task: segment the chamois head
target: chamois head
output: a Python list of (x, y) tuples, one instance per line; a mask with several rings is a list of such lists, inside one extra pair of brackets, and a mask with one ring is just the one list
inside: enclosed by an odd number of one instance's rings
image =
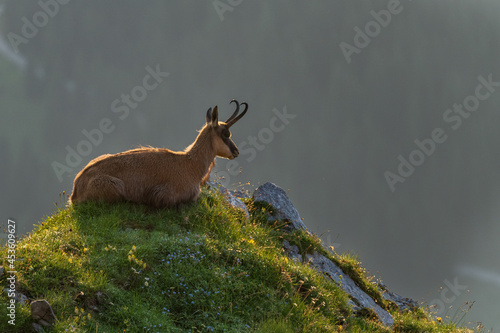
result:
[(213, 146), (215, 149), (217, 156), (230, 159), (234, 159), (239, 155), (239, 151), (234, 142), (230, 139), (231, 135), (229, 128), (240, 119), (241, 119), (248, 109), (248, 104), (244, 102), (240, 104), (245, 105), (244, 111), (238, 116), (240, 105), (235, 99), (230, 102), (236, 104), (236, 109), (232, 115), (224, 122), (218, 122), (218, 106), (208, 109), (206, 116), (206, 128), (213, 131), (212, 140)]

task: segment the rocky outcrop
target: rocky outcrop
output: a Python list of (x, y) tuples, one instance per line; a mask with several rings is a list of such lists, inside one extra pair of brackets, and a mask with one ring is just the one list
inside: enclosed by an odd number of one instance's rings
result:
[[(385, 325), (389, 327), (393, 326), (394, 321), (390, 313), (379, 305), (376, 301), (361, 288), (356, 283), (351, 277), (347, 274), (333, 261), (324, 255), (318, 252), (314, 252), (311, 254), (301, 254), (298, 247), (285, 240), (283, 243), (283, 247), (290, 258), (295, 261), (307, 264), (341, 287), (351, 298), (350, 304), (354, 311), (362, 312), (363, 309), (367, 309), (377, 315), (378, 319)], [(265, 183), (254, 191), (253, 198), (255, 202), (265, 202), (273, 207), (272, 216), (269, 217), (269, 221), (274, 221), (279, 220), (289, 223), (288, 230), (303, 230), (307, 231), (307, 227), (303, 222), (298, 212), (291, 202), (283, 189), (272, 183)], [(379, 285), (380, 290), (384, 299), (394, 302), (398, 306), (401, 311), (418, 306), (416, 302), (410, 299), (402, 297), (389, 291), (384, 285)], [(208, 185), (218, 191), (226, 197), (226, 201), (234, 207), (244, 210), (249, 217), (248, 211), (243, 203), (234, 195), (228, 190), (216, 183)]]
[(307, 229), (298, 212), (291, 202), (283, 189), (272, 183), (268, 182), (258, 187), (255, 191), (253, 195), (254, 202), (265, 202), (271, 205), (274, 209), (273, 215), (270, 218), (270, 220), (281, 220), (285, 222), (290, 222), (290, 227), (293, 229)]
[(312, 255), (306, 255), (307, 261), (309, 265), (329, 278), (342, 288), (360, 308), (365, 308), (373, 310), (383, 324), (387, 326), (392, 326), (394, 322), (392, 315), (380, 306), (365, 292), (346, 274), (331, 260), (315, 251)]
[(326, 278), (331, 280), (342, 288), (351, 298), (351, 305), (354, 310), (359, 310), (363, 308), (371, 309), (378, 317), (381, 322), (388, 326), (392, 326), (394, 323), (392, 316), (387, 311), (381, 307), (367, 294), (346, 274), (334, 262), (323, 255), (316, 252), (312, 254), (308, 254), (304, 257), (300, 254), (297, 246), (291, 246), (288, 241), (284, 241), (284, 248), (290, 258), (295, 261), (302, 261), (323, 274)]
[(378, 285), (382, 293), (382, 297), (387, 300), (395, 303), (401, 311), (409, 311), (414, 309), (418, 307), (418, 302), (412, 299), (403, 297), (395, 293), (390, 291), (384, 284), (380, 283)]

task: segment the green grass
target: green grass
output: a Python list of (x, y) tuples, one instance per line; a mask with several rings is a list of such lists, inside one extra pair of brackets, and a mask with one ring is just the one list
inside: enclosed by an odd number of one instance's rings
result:
[[(51, 304), (58, 320), (52, 332), (290, 332), (468, 332), (450, 323), (435, 323), (422, 308), (402, 314), (388, 304), (381, 302), (394, 315), (395, 325), (391, 331), (372, 318), (369, 312), (355, 316), (347, 305), (348, 296), (338, 287), (307, 266), (288, 259), (281, 246), (283, 239), (287, 239), (305, 252), (322, 249), (318, 237), (302, 232), (286, 233), (279, 224), (268, 225), (266, 207), (252, 207), (252, 200), (247, 200), (252, 216), (248, 221), (242, 212), (228, 207), (220, 196), (204, 190), (196, 203), (174, 210), (153, 210), (140, 205), (91, 203), (60, 209), (44, 221), (31, 233), (18, 241), (16, 251), (17, 289), (32, 299), (45, 299)], [(330, 257), (342, 265), (356, 281), (376, 297), (381, 297), (370, 278), (354, 258), (327, 253)], [(0, 332), (31, 332), (30, 306), (16, 305), (16, 328), (7, 323), (5, 306), (0, 307)], [(0, 297), (3, 304), (9, 301), (4, 291)], [(7, 248), (2, 246), (0, 253), (3, 259), (7, 254)], [(2, 286), (7, 286), (5, 273), (0, 279)]]

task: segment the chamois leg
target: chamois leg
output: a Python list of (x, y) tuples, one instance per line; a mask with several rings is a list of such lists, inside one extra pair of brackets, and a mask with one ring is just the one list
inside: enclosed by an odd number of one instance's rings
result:
[(172, 207), (176, 205), (176, 197), (174, 193), (170, 187), (166, 183), (161, 185), (156, 185), (150, 189), (145, 197), (145, 201), (144, 203), (148, 205), (153, 207), (158, 208)]
[(81, 202), (89, 200), (94, 201), (116, 202), (126, 199), (125, 194), (125, 185), (123, 181), (115, 177), (110, 176), (106, 175), (100, 175), (94, 177), (87, 183), (86, 190), (79, 201)]
[(182, 204), (189, 202), (194, 201), (198, 198), (199, 194), (199, 185), (190, 187), (180, 192), (174, 190), (170, 185), (165, 184), (155, 186), (151, 189), (146, 197), (146, 204), (158, 208), (168, 208), (177, 207)]

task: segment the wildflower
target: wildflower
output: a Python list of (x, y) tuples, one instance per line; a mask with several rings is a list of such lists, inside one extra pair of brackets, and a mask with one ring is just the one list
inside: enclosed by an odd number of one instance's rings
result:
[(441, 317), (437, 317), (436, 320), (440, 323), (442, 323), (442, 318)]

